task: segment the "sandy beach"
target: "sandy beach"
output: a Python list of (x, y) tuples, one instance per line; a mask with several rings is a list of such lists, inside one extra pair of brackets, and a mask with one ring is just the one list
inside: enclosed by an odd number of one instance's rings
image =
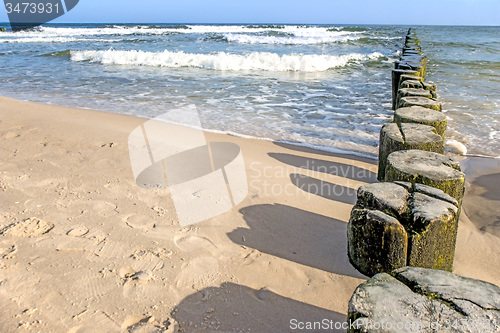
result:
[[(292, 323), (327, 320), (345, 322), (349, 299), (356, 287), (367, 279), (350, 265), (347, 255), (346, 227), (358, 186), (376, 181), (377, 161), (356, 156), (335, 154), (273, 142), (205, 132), (206, 142), (229, 142), (240, 146), (247, 174), (248, 196), (234, 208), (203, 222), (184, 227), (180, 226), (169, 189), (141, 189), (135, 182), (129, 156), (128, 135), (147, 119), (102, 112), (31, 103), (0, 97), (0, 309), (0, 332), (55, 332), (293, 332)], [(500, 161), (469, 158), (461, 161), (467, 177), (467, 189), (460, 221), (454, 268), (454, 273), (500, 285), (500, 215), (498, 211), (500, 176)]]

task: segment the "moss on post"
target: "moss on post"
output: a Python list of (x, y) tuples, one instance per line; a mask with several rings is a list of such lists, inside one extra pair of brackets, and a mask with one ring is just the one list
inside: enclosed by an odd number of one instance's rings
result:
[(465, 175), (461, 172), (460, 165), (457, 161), (450, 157), (438, 153), (419, 150), (403, 150), (394, 152), (388, 155), (384, 181), (404, 181), (412, 183), (419, 183), (439, 189), (457, 200), (461, 204), (463, 198)]
[(435, 84), (431, 82), (429, 82), (423, 81), (422, 84), (422, 88), (426, 90), (430, 90), (431, 91), (436, 92), (437, 88), (436, 84)]
[(347, 229), (348, 245), (348, 254), (351, 264), (364, 275), (372, 276), (381, 271), (385, 272), (405, 266), (407, 261), (407, 234), (404, 228), (398, 220), (380, 211), (363, 209), (353, 209)]
[(400, 82), (400, 89), (409, 88), (418, 89), (422, 89), (422, 85), (421, 80), (405, 80)]
[(444, 152), (443, 139), (440, 135), (438, 135), (433, 127), (421, 124), (409, 123), (403, 123), (398, 125), (397, 123), (391, 123), (383, 126), (380, 132), (379, 157), (378, 180), (382, 182), (385, 178), (385, 173), (387, 158), (392, 152), (400, 150), (417, 149), (442, 153)]
[[(460, 276), (446, 271), (416, 267), (405, 267), (389, 273), (380, 273), (358, 286), (349, 301), (347, 333), (374, 333), (447, 332), (452, 333), (473, 332), (494, 332), (498, 324), (498, 309), (500, 309), (500, 287), (490, 283)], [(480, 318), (482, 328), (470, 328), (466, 324), (475, 322)]]
[(444, 200), (437, 200), (427, 195), (416, 192), (412, 194), (411, 216), (413, 216), (413, 220), (407, 222), (412, 225), (407, 227), (412, 227), (419, 230), (411, 234), (409, 241), (408, 262), (408, 266), (416, 266), (451, 271), (453, 265), (455, 250), (458, 227), (458, 213), (457, 202), (448, 202)]
[(406, 265), (437, 269), (451, 270), (453, 265), (458, 222), (458, 201), (439, 190), (425, 185), (400, 182), (386, 182), (361, 186), (358, 190), (358, 200), (352, 211), (347, 231), (348, 241), (348, 253), (351, 263), (363, 274), (370, 276)]
[(416, 62), (399, 62), (397, 65), (397, 69), (410, 70), (412, 70), (417, 71), (417, 75), (421, 76), (421, 77), (425, 78), (426, 72), (426, 66), (420, 63)]

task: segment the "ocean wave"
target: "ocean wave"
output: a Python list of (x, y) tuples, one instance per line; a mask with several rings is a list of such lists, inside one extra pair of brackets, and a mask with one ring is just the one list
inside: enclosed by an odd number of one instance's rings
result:
[(356, 39), (350, 39), (355, 41), (354, 42), (354, 43), (364, 45), (379, 45), (385, 41), (389, 40), (389, 38), (383, 37), (378, 37), (372, 36), (368, 37), (364, 36)]
[(224, 34), (231, 33), (235, 34), (240, 33), (250, 33), (274, 31), (278, 30), (281, 32), (300, 37), (317, 37), (341, 34), (357, 34), (360, 32), (351, 32), (345, 31), (345, 32), (334, 30), (328, 27), (307, 26), (287, 25), (280, 26), (268, 25), (255, 26), (249, 25), (189, 25), (189, 30), (181, 31), (187, 33), (196, 33), (200, 34), (211, 33), (215, 33)]
[(338, 67), (344, 67), (350, 63), (385, 58), (381, 53), (376, 52), (369, 54), (354, 53), (343, 55), (305, 55), (301, 54), (279, 55), (275, 53), (261, 52), (255, 52), (243, 55), (220, 52), (209, 54), (190, 53), (165, 51), (161, 52), (148, 52), (132, 50), (124, 51), (110, 49), (105, 51), (90, 50), (82, 51), (71, 51), (71, 61), (86, 61), (104, 64), (121, 65), (165, 67), (172, 68), (188, 67), (227, 71), (286, 71), (309, 72), (319, 72)]
[(285, 26), (283, 25), (250, 25), (246, 27), (248, 28), (257, 29), (284, 29)]
[(229, 33), (224, 35), (225, 39), (230, 42), (245, 44), (270, 44), (293, 45), (312, 45), (317, 44), (338, 43), (361, 38), (360, 36), (355, 36), (348, 34), (332, 34), (316, 36), (297, 37), (296, 35), (288, 33), (287, 36), (260, 36), (245, 34), (233, 34)]
[(342, 27), (336, 28), (340, 31), (358, 32), (364, 32), (368, 30), (367, 28), (363, 27), (354, 26), (351, 26), (347, 27)]
[(41, 27), (35, 30), (22, 31), (18, 32), (6, 32), (2, 34), (2, 37), (18, 38), (19, 37), (24, 38), (28, 37), (37, 38), (44, 38), (71, 37), (94, 36), (111, 36), (134, 35), (158, 35), (184, 31), (183, 29), (173, 27), (171, 28), (153, 28), (138, 26), (129, 27), (125, 26), (115, 26), (113, 27), (79, 28), (59, 27)]
[[(138, 28), (143, 29), (162, 29), (166, 28), (164, 26), (156, 25), (150, 25), (144, 26), (137, 26)], [(168, 29), (183, 29), (185, 30), (190, 29), (187, 25), (170, 25), (169, 24)], [(121, 26), (116, 26), (115, 24), (115, 27), (119, 27)], [(132, 28), (134, 28), (133, 26)]]
[(21, 37), (67, 37), (90, 36), (113, 35), (117, 36), (126, 35), (152, 35), (175, 34), (207, 34), (211, 33), (222, 34), (254, 33), (259, 32), (280, 31), (298, 37), (331, 37), (337, 35), (355, 35), (361, 33), (360, 31), (340, 31), (336, 28), (328, 27), (306, 26), (294, 26), (286, 25), (282, 26), (266, 25), (255, 26), (251, 25), (182, 25), (178, 26), (144, 25), (131, 26), (117, 25), (112, 26), (90, 27), (41, 27), (32, 30), (17, 32), (6, 32), (1, 36), (14, 38)]

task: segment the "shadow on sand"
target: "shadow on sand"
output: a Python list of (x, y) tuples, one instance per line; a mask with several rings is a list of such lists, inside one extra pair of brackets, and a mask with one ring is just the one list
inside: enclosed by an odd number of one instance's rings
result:
[[(321, 326), (314, 330), (305, 330), (293, 329), (293, 324), (301, 322), (331, 322), (334, 329), (334, 322), (341, 323), (346, 322), (346, 316), (342, 314), (297, 301), (277, 294), (267, 289), (257, 290), (237, 284), (226, 282), (219, 287), (208, 287), (187, 297), (172, 311), (172, 315), (179, 325), (182, 332), (286, 332), (296, 331), (305, 332), (322, 331)], [(342, 332), (346, 330), (323, 330), (333, 332)]]
[(290, 179), (293, 184), (300, 189), (311, 194), (319, 196), (331, 200), (354, 205), (357, 199), (357, 191), (349, 187), (344, 186), (339, 184), (332, 183), (311, 177), (300, 174), (291, 174)]
[(323, 215), (317, 214), (282, 204), (266, 204), (245, 207), (240, 210), (249, 228), (238, 228), (228, 234), (229, 238), (235, 243), (294, 262), (336, 274), (365, 279), (365, 277), (354, 269), (349, 262), (347, 254), (347, 243), (346, 234), (347, 223)]
[(293, 166), (297, 168), (309, 170), (337, 176), (353, 180), (366, 182), (369, 183), (377, 182), (377, 174), (367, 169), (348, 164), (343, 163), (311, 158), (289, 154), (277, 153), (268, 153), (269, 156), (283, 163)]
[(318, 155), (330, 156), (335, 157), (342, 158), (346, 158), (357, 161), (371, 164), (376, 165), (378, 164), (376, 158), (371, 158), (354, 155), (346, 153), (346, 154), (330, 152), (311, 148), (300, 145), (300, 143), (294, 144), (287, 143), (283, 142), (275, 141), (273, 143), (278, 146), (284, 148), (295, 151), (300, 152), (310, 153)]
[(471, 221), (480, 230), (494, 235), (500, 237), (500, 210), (497, 208), (500, 203), (500, 191), (497, 190), (500, 186), (500, 173), (492, 173), (488, 174), (482, 175), (472, 180), (471, 186), (466, 190), (463, 202), (463, 208)]

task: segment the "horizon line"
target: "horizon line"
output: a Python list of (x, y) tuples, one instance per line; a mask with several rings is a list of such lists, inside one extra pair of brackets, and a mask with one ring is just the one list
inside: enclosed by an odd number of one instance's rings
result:
[[(245, 23), (241, 22), (223, 22), (225, 23), (217, 22), (142, 22), (136, 21), (138, 22), (49, 22), (41, 24), (40, 26), (51, 24), (118, 24), (126, 25), (131, 24), (166, 24), (189, 25), (300, 25), (323, 26), (336, 26), (340, 25), (361, 26), (400, 26), (404, 27), (408, 26), (425, 27), (430, 27), (434, 26), (439, 27), (500, 27), (500, 25), (463, 24), (425, 24), (391, 23), (294, 23), (248, 22)], [(10, 25), (9, 21), (2, 21), (0, 24)]]

